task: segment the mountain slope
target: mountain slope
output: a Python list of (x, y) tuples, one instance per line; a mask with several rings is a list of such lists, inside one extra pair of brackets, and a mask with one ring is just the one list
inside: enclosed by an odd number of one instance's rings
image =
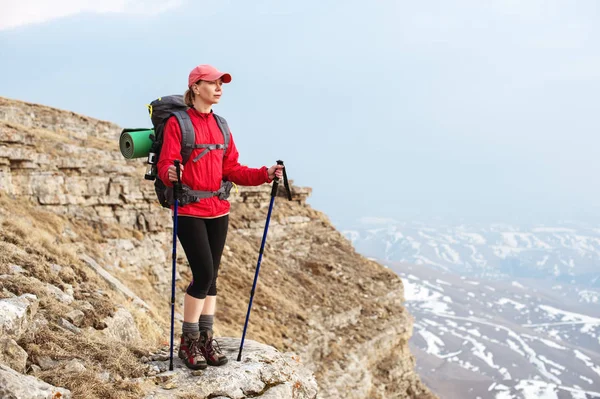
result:
[[(152, 184), (143, 179), (143, 160), (124, 160), (117, 148), (118, 126), (64, 111), (0, 98), (0, 190), (2, 201), (4, 255), (0, 259), (0, 291), (5, 299), (34, 292), (40, 300), (40, 319), (53, 334), (46, 344), (26, 335), (17, 343), (28, 352), (25, 372), (72, 389), (84, 387), (96, 397), (134, 397), (144, 388), (131, 379), (150, 374), (141, 356), (158, 350), (168, 341), (172, 237), (170, 213), (156, 204)], [(273, 214), (247, 337), (299, 355), (306, 366), (316, 374), (321, 398), (411, 398), (431, 396), (414, 371), (414, 359), (407, 346), (412, 330), (412, 319), (404, 307), (402, 282), (394, 273), (357, 254), (349, 243), (329, 222), (327, 218), (304, 203), (311, 189), (294, 187), (296, 201), (290, 202), (278, 196)], [(233, 197), (230, 229), (219, 278), (219, 300), (215, 327), (219, 336), (240, 337), (245, 316), (269, 199), (270, 187), (243, 188)], [(86, 338), (95, 331), (114, 331), (117, 341), (104, 353), (97, 341), (79, 341), (64, 332), (73, 310), (80, 310), (85, 317), (76, 321)], [(183, 293), (191, 277), (182, 249), (178, 246), (177, 319), (181, 320)], [(62, 365), (69, 358), (79, 358), (86, 369), (67, 378), (61, 368), (44, 366), (52, 362)], [(113, 329), (115, 315), (123, 315), (124, 321)], [(58, 306), (53, 298), (65, 298), (65, 302)], [(130, 332), (129, 337), (116, 334), (121, 330)], [(152, 365), (164, 369), (164, 362)], [(83, 333), (73, 329), (76, 338)], [(41, 264), (34, 256), (46, 259)]]

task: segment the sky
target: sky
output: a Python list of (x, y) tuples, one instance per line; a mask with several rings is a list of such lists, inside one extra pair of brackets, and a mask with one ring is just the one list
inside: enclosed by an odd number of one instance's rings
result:
[(133, 128), (151, 126), (145, 105), (161, 95), (184, 94), (190, 69), (206, 62), (234, 76), (214, 110), (228, 120), (243, 164), (256, 167), (284, 159), (290, 179), (313, 190), (308, 204), (327, 214), (334, 224), (349, 225), (362, 218), (391, 218), (399, 221), (556, 224), (571, 220), (600, 223), (600, 119), (598, 109), (600, 79), (600, 4), (596, 1), (518, 0), (396, 1), (286, 1), (264, 0), (82, 1), (0, 0), (0, 96), (57, 107)]

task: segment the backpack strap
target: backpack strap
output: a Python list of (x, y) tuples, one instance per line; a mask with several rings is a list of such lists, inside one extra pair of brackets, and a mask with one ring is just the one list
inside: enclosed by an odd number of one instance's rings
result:
[(172, 113), (178, 120), (182, 136), (181, 151), (182, 160), (182, 164), (185, 164), (189, 159), (194, 148), (195, 144), (195, 132), (190, 118), (187, 112), (183, 110), (179, 110)]
[[(180, 205), (184, 206), (190, 203), (197, 202), (201, 199), (209, 198), (216, 196), (224, 200), (229, 197), (231, 188), (233, 187), (233, 182), (222, 181), (220, 188), (216, 191), (203, 191), (193, 190), (189, 187), (185, 185), (182, 185), (182, 189), (180, 201)], [(164, 191), (166, 200), (168, 205), (172, 205), (174, 202), (173, 191), (173, 187), (165, 187)]]
[(203, 148), (204, 150), (196, 156), (193, 160), (193, 162), (196, 162), (210, 151), (218, 149), (224, 149), (223, 156), (225, 156), (230, 140), (231, 134), (226, 120), (223, 118), (213, 113), (213, 115), (218, 126), (224, 137), (224, 144), (194, 144), (193, 149)]
[(228, 125), (227, 121), (222, 117), (218, 115), (213, 113), (213, 115), (216, 121), (218, 126), (222, 133), (224, 137), (224, 156), (226, 152), (230, 141), (231, 134)]
[(196, 162), (207, 153), (212, 150), (220, 149), (224, 149), (226, 148), (224, 145), (220, 144), (195, 144), (193, 148), (197, 149), (200, 148), (204, 148), (204, 150), (193, 159), (193, 162)]

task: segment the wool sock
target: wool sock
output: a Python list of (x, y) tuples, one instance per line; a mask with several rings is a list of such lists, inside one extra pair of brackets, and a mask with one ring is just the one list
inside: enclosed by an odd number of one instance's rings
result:
[(196, 321), (196, 323), (189, 323), (184, 321), (183, 323), (183, 327), (182, 328), (183, 334), (189, 334), (198, 333), (199, 331), (199, 325)]
[(214, 315), (201, 315), (199, 321), (198, 326), (199, 330), (212, 330), (213, 326), (214, 319)]

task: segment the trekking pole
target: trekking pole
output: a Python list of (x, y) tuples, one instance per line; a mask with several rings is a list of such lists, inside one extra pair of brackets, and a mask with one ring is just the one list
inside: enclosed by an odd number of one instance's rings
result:
[(180, 163), (179, 159), (174, 161), (176, 169), (177, 181), (173, 185), (174, 208), (173, 215), (174, 220), (173, 235), (172, 264), (172, 281), (171, 304), (171, 320), (170, 343), (170, 359), (169, 370), (173, 371), (173, 357), (174, 335), (174, 320), (175, 298), (176, 261), (176, 247), (177, 241), (178, 219), (178, 205), (181, 188), (180, 167)]
[[(265, 244), (271, 215), (275, 197), (277, 194), (279, 178), (275, 176), (272, 187), (270, 203), (266, 221), (261, 245), (252, 288), (242, 337), (237, 361), (241, 360), (243, 346), (248, 324), (254, 295), (257, 282)], [(283, 170), (284, 184), (288, 194), (288, 199), (291, 200), (291, 193), (288, 182), (285, 167)], [(277, 162), (278, 165), (284, 165), (283, 161), (279, 160)]]

